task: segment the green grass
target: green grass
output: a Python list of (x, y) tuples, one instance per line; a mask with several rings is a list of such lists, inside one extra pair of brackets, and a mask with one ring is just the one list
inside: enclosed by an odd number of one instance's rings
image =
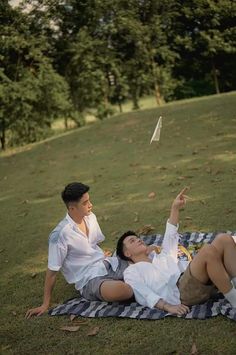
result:
[[(8, 354), (157, 354), (190, 354), (192, 343), (196, 343), (198, 354), (235, 354), (235, 322), (223, 317), (202, 321), (171, 318), (158, 321), (143, 321), (127, 319), (88, 319), (77, 333), (65, 333), (58, 328), (70, 323), (67, 317), (50, 317), (46, 315), (36, 319), (24, 320), (24, 313), (30, 307), (40, 305), (42, 300), (44, 276), (47, 260), (47, 241), (49, 232), (64, 215), (65, 210), (60, 198), (60, 192), (66, 183), (76, 180), (83, 181), (91, 186), (91, 196), (95, 212), (106, 238), (104, 247), (114, 247), (119, 234), (128, 228), (137, 229), (145, 224), (152, 224), (157, 232), (163, 232), (171, 201), (184, 185), (192, 187), (189, 194), (193, 199), (181, 214), (181, 231), (191, 231), (236, 230), (236, 153), (236, 121), (235, 110), (236, 92), (223, 95), (169, 104), (159, 108), (129, 113), (115, 117), (103, 123), (97, 123), (44, 142), (1, 154), (0, 160), (0, 185), (1, 189), (0, 204), (1, 231), (0, 236), (0, 261), (1, 275), (0, 288), (1, 306), (1, 354)], [(75, 295), (74, 287), (66, 284), (60, 275), (53, 296), (53, 305)], [(151, 135), (160, 114), (164, 117), (160, 143), (149, 144)], [(100, 331), (95, 337), (85, 335), (92, 326), (100, 326)], [(156, 198), (151, 200), (147, 196), (152, 191), (156, 192)]]

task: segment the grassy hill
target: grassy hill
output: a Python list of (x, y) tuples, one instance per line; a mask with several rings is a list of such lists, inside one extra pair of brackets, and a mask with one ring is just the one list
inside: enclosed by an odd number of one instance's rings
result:
[[(120, 233), (128, 229), (137, 229), (146, 224), (151, 224), (157, 232), (163, 233), (171, 202), (178, 192), (186, 185), (191, 187), (189, 194), (193, 199), (181, 214), (181, 231), (191, 231), (236, 230), (236, 119), (235, 112), (236, 92), (218, 96), (214, 96), (169, 104), (159, 108), (123, 114), (104, 122), (94, 124), (53, 139), (10, 153), (0, 155), (0, 216), (1, 220), (0, 253), (1, 279), (0, 283), (1, 311), (1, 350), (3, 354), (144, 354), (189, 354), (194, 341), (200, 354), (235, 354), (235, 323), (222, 317), (205, 321), (191, 321), (169, 318), (159, 321), (144, 321), (113, 319), (90, 319), (77, 333), (64, 333), (59, 328), (71, 322), (65, 317), (57, 318), (45, 316), (36, 319), (24, 320), (24, 314), (27, 309), (41, 304), (45, 269), (47, 261), (47, 241), (49, 232), (64, 215), (65, 210), (60, 198), (60, 192), (68, 182), (81, 181), (91, 186), (90, 194), (94, 209), (106, 238), (103, 247), (113, 248)], [(76, 291), (59, 276), (53, 296), (54, 305), (74, 296)], [(148, 144), (159, 115), (164, 116), (160, 143)], [(99, 325), (101, 331), (94, 337), (87, 337), (88, 328)], [(150, 192), (157, 193), (154, 199), (147, 198)]]

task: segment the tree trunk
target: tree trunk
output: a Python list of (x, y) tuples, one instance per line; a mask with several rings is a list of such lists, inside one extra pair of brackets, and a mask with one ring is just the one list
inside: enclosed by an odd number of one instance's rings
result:
[(64, 124), (66, 131), (68, 128), (68, 119), (67, 115), (64, 119)]
[(6, 145), (6, 141), (5, 128), (5, 123), (3, 120), (2, 124), (1, 135), (0, 139), (1, 143), (1, 146), (2, 150), (5, 150)]
[(214, 80), (215, 90), (218, 95), (220, 92), (219, 85), (218, 76), (217, 69), (216, 69), (214, 61), (212, 61), (212, 71)]
[(131, 109), (136, 110), (140, 109), (138, 101), (138, 87), (135, 85), (137, 84), (133, 85), (132, 85), (131, 89), (131, 93), (133, 104), (133, 108)]
[(121, 100), (119, 98), (118, 100), (118, 104), (120, 113), (122, 113), (123, 112)]
[(155, 96), (158, 107), (159, 106), (161, 105), (161, 97), (160, 88), (156, 81), (156, 79), (154, 84), (155, 90)]
[(154, 84), (155, 98), (158, 106), (160, 106), (162, 102), (162, 100), (161, 93), (159, 84), (158, 84), (156, 76), (156, 64), (153, 57), (151, 55), (151, 65), (154, 82)]

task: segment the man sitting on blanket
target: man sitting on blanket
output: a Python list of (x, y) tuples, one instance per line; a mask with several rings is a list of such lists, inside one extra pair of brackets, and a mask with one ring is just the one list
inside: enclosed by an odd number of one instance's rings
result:
[(78, 182), (74, 182), (67, 185), (62, 193), (62, 197), (67, 209), (67, 213), (65, 217), (56, 227), (50, 235), (49, 239), (48, 262), (48, 268), (46, 272), (43, 303), (40, 307), (29, 309), (25, 316), (29, 318), (34, 315), (40, 316), (48, 310), (50, 303), (52, 292), (55, 285), (57, 273), (61, 270), (67, 282), (71, 284), (75, 284), (75, 288), (80, 291), (83, 297), (89, 300), (114, 301), (121, 301), (129, 299), (133, 296), (132, 288), (127, 284), (123, 282), (123, 271), (128, 265), (127, 261), (121, 260), (116, 257), (106, 257), (102, 249), (97, 245), (105, 239), (101, 230), (96, 217), (92, 212), (92, 205), (88, 191), (90, 190), (88, 186)]
[(118, 241), (117, 246), (117, 255), (121, 258), (132, 262), (124, 272), (124, 281), (132, 287), (137, 302), (142, 305), (152, 308), (157, 308), (168, 312), (172, 314), (183, 315), (189, 311), (189, 306), (201, 303), (207, 300), (218, 291), (222, 292), (231, 305), (236, 308), (236, 245), (232, 237), (226, 234), (218, 234), (211, 244), (204, 245), (193, 259), (190, 264), (178, 261), (177, 257), (179, 236), (178, 231), (179, 211), (186, 203), (187, 196), (185, 195), (187, 188), (185, 188), (176, 198), (173, 202), (162, 245), (162, 250), (160, 254), (155, 254), (151, 261), (147, 253), (147, 247), (138, 237), (134, 232), (130, 231), (123, 234)]

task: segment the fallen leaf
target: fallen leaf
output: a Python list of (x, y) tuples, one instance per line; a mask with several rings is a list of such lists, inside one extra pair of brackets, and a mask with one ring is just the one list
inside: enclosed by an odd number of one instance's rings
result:
[(187, 216), (186, 215), (185, 220), (192, 220), (192, 217)]
[(148, 198), (153, 199), (151, 198), (155, 198), (156, 194), (155, 192), (151, 192), (148, 194)]
[(70, 317), (70, 321), (73, 321), (77, 316), (78, 315), (71, 314)]
[(232, 209), (228, 208), (227, 210), (226, 208), (226, 213), (227, 215), (233, 213), (235, 211)]
[(197, 155), (198, 153), (197, 149), (196, 151), (195, 149), (192, 153), (192, 155)]
[(200, 200), (200, 203), (204, 205), (206, 205), (206, 204), (205, 200)]
[(62, 330), (70, 332), (75, 332), (79, 330), (80, 326), (63, 326), (65, 327), (61, 327), (60, 330)]
[(16, 316), (18, 314), (14, 311), (12, 311), (12, 315)]
[(98, 327), (93, 327), (95, 328), (91, 328), (87, 334), (87, 336), (94, 336), (98, 334), (100, 328)]
[(193, 343), (191, 349), (191, 351), (190, 355), (194, 355), (198, 353), (198, 351), (195, 343)]
[(137, 234), (142, 235), (146, 235), (151, 232), (155, 229), (152, 225), (145, 225), (141, 227), (137, 230)]
[(27, 200), (24, 200), (20, 203), (24, 204), (28, 204), (29, 202), (29, 200), (25, 199)]
[(32, 273), (31, 276), (31, 278), (35, 278), (37, 275), (37, 273)]
[(139, 221), (139, 217), (137, 212), (135, 212), (135, 215), (134, 222), (138, 222)]

